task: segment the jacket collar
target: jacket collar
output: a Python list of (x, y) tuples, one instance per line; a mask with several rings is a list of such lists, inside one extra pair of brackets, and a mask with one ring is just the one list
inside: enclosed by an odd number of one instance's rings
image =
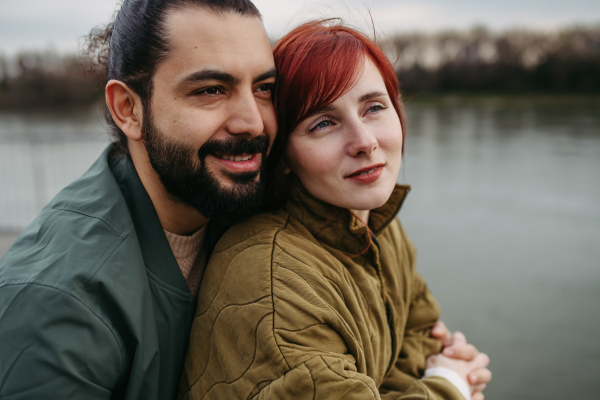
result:
[(125, 155), (109, 158), (110, 168), (126, 201), (134, 226), (146, 268), (162, 281), (190, 296), (190, 291), (173, 254), (165, 235), (152, 202), (145, 189), (130, 158)]
[(284, 208), (293, 217), (302, 223), (311, 233), (318, 240), (332, 248), (342, 252), (355, 255), (365, 251), (371, 244), (371, 233), (377, 237), (393, 220), (400, 209), (410, 189), (410, 186), (396, 184), (388, 201), (382, 206), (371, 211), (367, 227), (347, 209), (335, 206), (325, 202), (315, 197), (306, 190), (295, 175), (291, 174), (288, 178), (288, 183), (290, 198)]

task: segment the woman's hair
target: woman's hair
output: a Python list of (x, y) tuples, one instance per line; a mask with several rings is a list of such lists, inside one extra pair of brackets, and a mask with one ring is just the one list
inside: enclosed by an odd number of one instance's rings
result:
[(405, 117), (400, 98), (398, 79), (391, 63), (378, 45), (354, 29), (337, 24), (332, 25), (332, 20), (323, 20), (306, 23), (296, 28), (278, 41), (274, 49), (274, 57), (278, 75), (274, 99), (275, 109), (278, 125), (278, 134), (273, 147), (269, 164), (269, 173), (265, 205), (269, 208), (281, 207), (287, 200), (288, 195), (284, 174), (283, 154), (290, 134), (300, 122), (317, 110), (332, 103), (351, 89), (360, 77), (365, 57), (373, 62), (381, 74), (393, 106), (399, 117), (403, 132), (405, 132)]

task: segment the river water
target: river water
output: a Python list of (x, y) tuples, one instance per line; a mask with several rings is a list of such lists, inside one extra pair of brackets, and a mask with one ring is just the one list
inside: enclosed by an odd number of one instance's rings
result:
[[(515, 399), (599, 399), (600, 388), (600, 98), (473, 98), (445, 97), (407, 102), (408, 128), (404, 160), (399, 182), (412, 184), (412, 189), (400, 213), (400, 219), (418, 249), (418, 267), (443, 308), (442, 320), (452, 329), (464, 331), (469, 341), (490, 355), (493, 380), (485, 392), (487, 400)], [(59, 189), (78, 176), (92, 163), (108, 142), (102, 118), (91, 112), (77, 115), (0, 114), (0, 230), (18, 232)]]

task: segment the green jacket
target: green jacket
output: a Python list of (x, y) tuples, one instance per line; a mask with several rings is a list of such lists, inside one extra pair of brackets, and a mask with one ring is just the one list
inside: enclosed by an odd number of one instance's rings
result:
[(370, 213), (369, 229), (348, 211), (322, 202), (308, 193), (296, 180), (292, 178), (291, 199), (283, 209), (259, 215), (230, 229), (217, 244), (202, 281), (179, 397), (187, 399), (464, 399), (449, 381), (439, 377), (417, 379), (423, 374), (426, 356), (440, 352), (440, 342), (430, 337), (430, 330), (441, 312), (422, 278), (415, 270), (415, 250), (395, 217), (410, 187), (397, 185), (388, 203)]
[(169, 399), (174, 397), (187, 345), (195, 301), (175, 260), (151, 202), (129, 158), (123, 157), (110, 161), (108, 148), (84, 175), (60, 192), (22, 234), (0, 261), (0, 398), (4, 400), (31, 399), (144, 399)]

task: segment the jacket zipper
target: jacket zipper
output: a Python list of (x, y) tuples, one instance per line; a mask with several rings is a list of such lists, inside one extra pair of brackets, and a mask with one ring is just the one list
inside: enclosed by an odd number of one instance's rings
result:
[[(392, 308), (391, 304), (386, 297), (385, 303), (388, 326), (390, 331), (392, 348), (391, 356), (388, 367), (386, 371), (386, 376), (394, 364), (396, 358), (395, 355), (397, 343), (394, 326), (394, 321)], [(381, 246), (378, 239), (373, 233), (371, 236), (373, 242), (376, 246), (381, 253)]]
[(395, 355), (397, 343), (396, 342), (396, 338), (394, 326), (393, 321), (393, 317), (392, 308), (390, 303), (388, 299), (386, 299), (386, 309), (387, 319), (390, 331), (391, 336), (392, 348), (392, 352), (390, 361), (388, 367), (386, 371), (386, 376), (392, 367), (396, 359)]

